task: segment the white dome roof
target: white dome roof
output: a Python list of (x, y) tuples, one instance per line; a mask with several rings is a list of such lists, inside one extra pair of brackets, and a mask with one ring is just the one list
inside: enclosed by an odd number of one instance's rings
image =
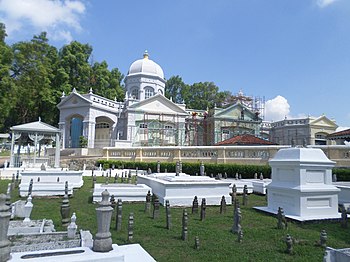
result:
[(164, 74), (162, 68), (156, 63), (148, 58), (148, 53), (146, 50), (145, 52), (142, 59), (137, 60), (131, 64), (130, 69), (129, 67), (128, 75), (138, 74), (141, 73), (141, 74), (154, 75), (164, 79)]

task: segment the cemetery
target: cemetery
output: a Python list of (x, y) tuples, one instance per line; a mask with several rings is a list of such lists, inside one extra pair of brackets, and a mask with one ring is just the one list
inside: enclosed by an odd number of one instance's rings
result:
[[(144, 170), (137, 168), (132, 170), (120, 169), (98, 164), (96, 169), (79, 171), (80, 183), (69, 188), (66, 172), (78, 172), (64, 169), (61, 181), (55, 173), (45, 174), (45, 170), (24, 171), (22, 176), (0, 180), (0, 191), (7, 194), (1, 196), (0, 219), (12, 219), (0, 225), (0, 237), (9, 239), (0, 246), (2, 254), (11, 251), (11, 261), (45, 261), (60, 261), (63, 257), (68, 261), (141, 261), (156, 261), (235, 261), (240, 260), (271, 261), (345, 261), (349, 258), (349, 245), (350, 233), (347, 227), (347, 205), (350, 199), (342, 188), (348, 184), (336, 180), (332, 170), (334, 163), (327, 158), (320, 149), (290, 148), (280, 150), (270, 162), (272, 172), (271, 177), (258, 172), (249, 175), (218, 173), (208, 175), (202, 162), (196, 176), (185, 173), (180, 162), (176, 163), (174, 172), (167, 172), (160, 162), (150, 168)], [(57, 194), (34, 194), (35, 184), (53, 183), (63, 189)], [(342, 207), (338, 212), (338, 203)], [(7, 227), (7, 233), (2, 232)], [(3, 261), (10, 259), (2, 257)]]

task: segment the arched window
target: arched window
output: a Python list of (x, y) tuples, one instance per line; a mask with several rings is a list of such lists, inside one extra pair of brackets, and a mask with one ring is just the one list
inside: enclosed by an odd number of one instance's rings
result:
[(136, 89), (133, 89), (131, 93), (131, 97), (135, 99), (139, 99), (139, 94), (138, 89), (134, 88)]
[(145, 99), (152, 97), (154, 94), (154, 89), (149, 87), (148, 86), (145, 90)]

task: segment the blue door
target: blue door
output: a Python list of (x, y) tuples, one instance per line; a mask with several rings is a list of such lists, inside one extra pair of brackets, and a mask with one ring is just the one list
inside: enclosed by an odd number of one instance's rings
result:
[(74, 148), (79, 148), (80, 146), (79, 139), (83, 134), (83, 124), (81, 119), (79, 118), (72, 118), (71, 123), (71, 147)]

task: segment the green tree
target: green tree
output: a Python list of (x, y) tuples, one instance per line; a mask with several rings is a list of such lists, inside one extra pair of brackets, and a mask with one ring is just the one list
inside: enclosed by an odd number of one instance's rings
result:
[(0, 132), (4, 132), (8, 131), (6, 127), (6, 123), (9, 116), (11, 110), (14, 106), (16, 96), (14, 90), (14, 83), (11, 77), (11, 68), (13, 57), (13, 53), (11, 47), (5, 43), (5, 39), (7, 35), (5, 25), (2, 23), (0, 23)]
[(28, 42), (21, 42), (15, 43), (12, 47), (14, 55), (13, 64), (12, 68), (15, 85), (16, 99), (15, 108), (12, 109), (11, 114), (10, 124), (24, 123), (37, 120), (40, 115), (46, 123), (57, 125), (57, 120), (56, 97), (57, 93), (51, 85), (56, 69), (58, 56), (56, 48), (48, 44), (48, 40), (45, 31), (38, 36), (34, 36), (32, 40)]
[(184, 99), (184, 97), (183, 96), (186, 91), (188, 91), (187, 85), (184, 83), (181, 77), (177, 75), (178, 76), (173, 76), (168, 79), (165, 86), (165, 96), (170, 99), (171, 98), (173, 102), (178, 103), (182, 103)]
[(104, 61), (101, 63), (95, 62), (92, 67), (92, 71), (90, 81), (90, 86), (93, 90), (93, 92), (104, 97), (114, 100), (114, 99), (121, 100), (124, 94), (124, 90), (122, 84), (121, 84), (124, 76), (120, 73), (120, 71), (116, 68), (111, 71), (108, 70), (108, 65), (106, 61)]
[(69, 44), (62, 47), (59, 52), (59, 63), (58, 72), (55, 83), (57, 84), (58, 89), (62, 92), (68, 93), (74, 88), (81, 93), (87, 93), (90, 88), (90, 79), (92, 71), (91, 65), (89, 64), (89, 60), (91, 56), (93, 48), (88, 44), (84, 44), (74, 41)]

